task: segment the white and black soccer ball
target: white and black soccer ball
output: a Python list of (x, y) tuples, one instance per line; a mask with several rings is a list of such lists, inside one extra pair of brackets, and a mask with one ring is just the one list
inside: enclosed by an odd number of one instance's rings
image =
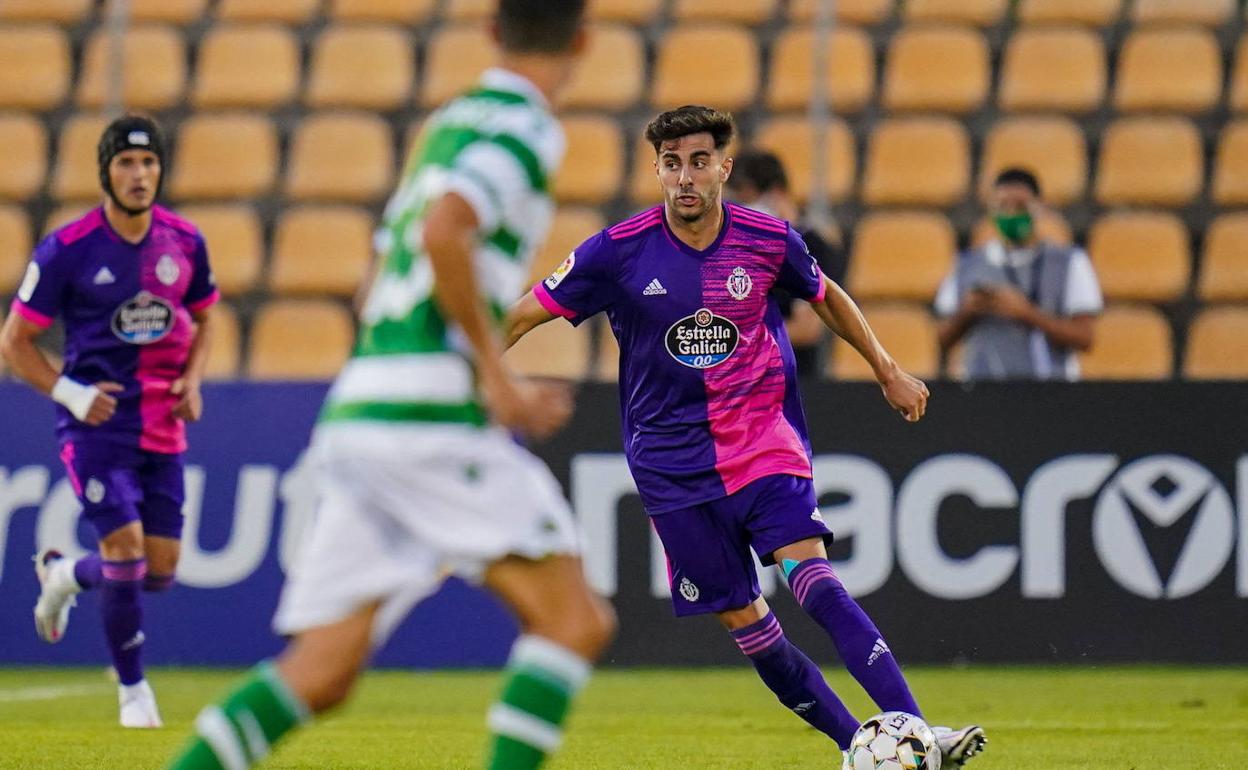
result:
[(854, 735), (843, 765), (843, 770), (941, 770), (941, 755), (935, 735), (929, 726), (920, 718), (912, 714), (894, 711), (880, 714), (865, 721)]

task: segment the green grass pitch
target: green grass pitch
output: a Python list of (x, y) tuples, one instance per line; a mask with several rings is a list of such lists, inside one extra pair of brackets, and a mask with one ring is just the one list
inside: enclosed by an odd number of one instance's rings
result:
[[(1248, 765), (1248, 669), (1153, 667), (976, 667), (965, 669), (911, 667), (907, 674), (933, 723), (981, 722), (991, 738), (987, 753), (969, 765), (973, 770), (1239, 770)], [(580, 699), (563, 752), (548, 766), (555, 770), (647, 770), (837, 768), (832, 744), (783, 709), (744, 664), (733, 669), (607, 670), (599, 673)], [(28, 770), (155, 769), (181, 744), (199, 707), (235, 681), (238, 671), (157, 669), (150, 673), (167, 726), (161, 731), (124, 731), (116, 725), (115, 691), (99, 669), (1, 669), (0, 674), (0, 767)], [(283, 744), (263, 767), (275, 770), (366, 770), (478, 768), (485, 742), (483, 714), (499, 683), (496, 672), (386, 672), (369, 673), (349, 705)], [(861, 692), (842, 671), (828, 671), (830, 681), (862, 719), (873, 713)]]

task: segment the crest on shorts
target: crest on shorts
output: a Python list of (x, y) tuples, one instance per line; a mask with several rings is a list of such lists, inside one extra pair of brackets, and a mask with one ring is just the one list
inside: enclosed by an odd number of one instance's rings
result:
[(98, 504), (104, 499), (105, 493), (105, 488), (102, 482), (92, 476), (85, 485), (84, 495), (88, 501), (94, 504)]
[(752, 289), (752, 279), (744, 268), (738, 266), (734, 268), (726, 283), (727, 289), (730, 295), (737, 300), (746, 300)]
[(180, 275), (180, 269), (174, 259), (168, 254), (164, 254), (159, 259), (156, 265), (155, 272), (158, 280), (165, 286), (171, 286), (176, 283)]
[(700, 591), (696, 585), (686, 577), (682, 577), (678, 589), (681, 596), (689, 602), (693, 602), (697, 601), (700, 595)]

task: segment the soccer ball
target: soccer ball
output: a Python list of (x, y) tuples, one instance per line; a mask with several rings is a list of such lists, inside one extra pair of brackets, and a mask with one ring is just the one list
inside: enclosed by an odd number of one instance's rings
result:
[(911, 714), (893, 711), (880, 714), (865, 721), (856, 732), (844, 760), (843, 770), (941, 770), (941, 755), (933, 730), (920, 718)]

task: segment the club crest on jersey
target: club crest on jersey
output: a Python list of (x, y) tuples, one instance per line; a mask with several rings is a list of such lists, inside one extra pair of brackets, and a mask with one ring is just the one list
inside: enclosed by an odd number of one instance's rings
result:
[(553, 290), (557, 288), (574, 267), (575, 263), (575, 252), (572, 252), (549, 277), (544, 280), (544, 284), (548, 289)]
[(706, 369), (722, 363), (734, 353), (739, 341), (739, 331), (735, 324), (727, 318), (716, 315), (706, 308), (701, 308), (692, 315), (679, 320), (670, 327), (665, 336), (666, 347), (670, 355), (681, 364), (695, 369)]
[(745, 300), (752, 289), (752, 279), (743, 267), (735, 267), (726, 282), (727, 290), (732, 297), (737, 300)]
[(114, 314), (111, 326), (113, 333), (120, 339), (131, 344), (144, 345), (155, 342), (165, 337), (171, 331), (175, 317), (174, 307), (166, 300), (143, 290), (133, 298), (120, 306)]
[(180, 269), (174, 259), (168, 254), (164, 254), (158, 259), (155, 270), (157, 279), (165, 286), (171, 286), (176, 283), (180, 275)]

